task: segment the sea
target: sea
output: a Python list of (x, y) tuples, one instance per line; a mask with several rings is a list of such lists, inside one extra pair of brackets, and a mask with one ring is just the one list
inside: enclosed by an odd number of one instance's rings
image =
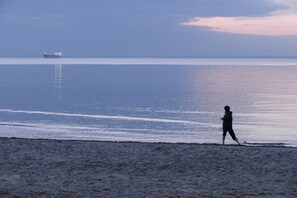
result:
[[(224, 115), (224, 106), (229, 105), (233, 114), (233, 128), (240, 142), (263, 145), (280, 145), (297, 147), (297, 59), (213, 58), (84, 58), (65, 58), (55, 59), (33, 58), (0, 58), (0, 137), (7, 137), (72, 140), (129, 141), (151, 142), (219, 144), (222, 140), (222, 122), (220, 118)], [(235, 144), (228, 134), (226, 140), (226, 144)]]

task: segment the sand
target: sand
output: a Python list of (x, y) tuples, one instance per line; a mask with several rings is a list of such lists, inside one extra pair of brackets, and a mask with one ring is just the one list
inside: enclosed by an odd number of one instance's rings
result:
[(259, 147), (186, 144), (113, 142), (81, 141), (40, 140), (9, 138), (0, 138), (0, 197), (297, 197), (297, 148), (271, 147)]

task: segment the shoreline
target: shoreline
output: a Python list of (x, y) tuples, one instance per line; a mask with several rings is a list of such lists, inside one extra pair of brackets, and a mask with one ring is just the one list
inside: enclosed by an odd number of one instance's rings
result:
[(146, 142), (142, 141), (126, 141), (118, 140), (120, 141), (108, 140), (103, 140), (77, 139), (60, 139), (40, 138), (29, 138), (23, 137), (25, 138), (19, 137), (1, 137), (0, 135), (0, 141), (3, 139), (12, 139), (23, 140), (44, 141), (73, 142), (91, 142), (106, 143), (133, 144), (158, 144), (181, 145), (185, 145), (200, 146), (198, 145), (205, 146), (233, 146), (240, 147), (238, 146), (247, 147), (255, 147), (262, 148), (260, 147), (268, 148), (266, 147), (277, 148), (296, 148), (297, 150), (297, 146), (291, 146), (287, 144), (283, 143), (268, 143), (262, 142), (264, 143), (258, 142), (247, 142), (245, 141), (239, 145), (236, 143), (226, 143), (224, 145), (220, 143), (205, 143), (185, 142), (156, 142), (150, 141)]
[(297, 197), (297, 149), (293, 147), (268, 147), (209, 144), (183, 143), (154, 143), (132, 142), (120, 142), (77, 140), (59, 140), (12, 138), (0, 137), (0, 197), (142, 197), (223, 197)]

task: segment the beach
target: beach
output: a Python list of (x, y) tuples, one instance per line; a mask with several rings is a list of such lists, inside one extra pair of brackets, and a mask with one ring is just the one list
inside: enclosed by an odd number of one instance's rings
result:
[(191, 144), (118, 142), (80, 141), (29, 139), (7, 138), (0, 138), (1, 166), (0, 181), (0, 197), (297, 197), (297, 149), (284, 147), (252, 147), (231, 145)]

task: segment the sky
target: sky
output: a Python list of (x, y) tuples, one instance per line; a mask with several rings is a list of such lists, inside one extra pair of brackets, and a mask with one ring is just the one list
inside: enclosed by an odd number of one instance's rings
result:
[(45, 52), (50, 53), (61, 51), (65, 57), (297, 57), (297, 0), (90, 0), (86, 1), (76, 0), (52, 0), (48, 1), (34, 0), (0, 0), (0, 57), (39, 57)]

